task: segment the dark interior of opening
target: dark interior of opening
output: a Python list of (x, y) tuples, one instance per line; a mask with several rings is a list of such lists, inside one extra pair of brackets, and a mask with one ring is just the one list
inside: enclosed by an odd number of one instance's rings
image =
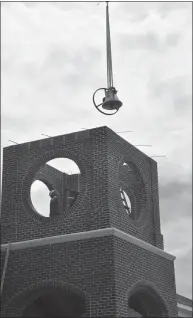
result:
[(146, 288), (141, 288), (132, 295), (130, 296), (129, 301), (129, 307), (140, 314), (143, 317), (166, 317), (166, 310), (164, 305), (158, 295), (157, 296)]
[(85, 311), (85, 304), (83, 299), (78, 296), (74, 294), (57, 292), (53, 292), (55, 293), (49, 293), (45, 295), (39, 297), (29, 304), (25, 309), (22, 317), (72, 317), (70, 318), (80, 317)]

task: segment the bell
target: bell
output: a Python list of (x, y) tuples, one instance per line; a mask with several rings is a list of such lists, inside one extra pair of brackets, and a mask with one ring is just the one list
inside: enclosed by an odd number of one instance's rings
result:
[(105, 97), (103, 99), (103, 103), (102, 108), (104, 108), (106, 110), (118, 110), (122, 105), (122, 103), (117, 96), (117, 90), (116, 92), (115, 88), (111, 87), (112, 88), (107, 89), (105, 93)]

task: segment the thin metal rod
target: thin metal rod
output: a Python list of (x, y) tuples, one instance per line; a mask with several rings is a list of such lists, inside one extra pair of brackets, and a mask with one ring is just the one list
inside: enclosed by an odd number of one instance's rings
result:
[(8, 140), (11, 142), (19, 145), (20, 144), (14, 141), (10, 140)]
[(3, 289), (4, 281), (7, 267), (9, 255), (11, 243), (9, 241), (7, 248), (7, 250), (5, 260), (3, 271), (2, 277), (1, 280), (1, 295), (3, 291)]
[(44, 134), (40, 134), (47, 137), (52, 138), (51, 136)]
[(138, 146), (139, 147), (144, 146), (148, 147), (152, 147), (152, 145), (133, 145), (137, 147)]
[(166, 155), (156, 155), (154, 156), (150, 156), (153, 157), (166, 157)]
[(123, 131), (121, 132), (115, 132), (118, 133), (123, 133), (130, 132), (134, 132), (132, 131)]

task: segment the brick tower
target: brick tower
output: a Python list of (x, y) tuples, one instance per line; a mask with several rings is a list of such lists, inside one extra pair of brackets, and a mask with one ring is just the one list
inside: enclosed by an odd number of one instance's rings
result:
[[(71, 317), (177, 317), (177, 309), (174, 264), (174, 257), (163, 250), (163, 239), (160, 230), (160, 224), (157, 167), (156, 162), (127, 142), (107, 127), (92, 129), (4, 148), (2, 200), (1, 213), (2, 252), (1, 263), (4, 279), (2, 294), (2, 316), (9, 317), (15, 316), (32, 317), (52, 317), (56, 316)], [(58, 190), (58, 211), (48, 218), (38, 214), (31, 201), (30, 192), (31, 185), (36, 180), (42, 180), (50, 190)], [(80, 174), (68, 175), (46, 164), (50, 160), (63, 157), (71, 159), (79, 166)]]

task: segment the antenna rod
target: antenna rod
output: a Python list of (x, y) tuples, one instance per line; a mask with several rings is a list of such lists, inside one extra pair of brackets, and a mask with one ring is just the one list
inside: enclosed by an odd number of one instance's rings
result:
[(108, 2), (107, 0), (106, 5), (107, 3), (106, 10), (106, 38), (107, 62), (107, 88), (113, 87), (113, 79), (112, 62), (111, 46), (110, 31), (109, 15)]
[(151, 158), (156, 157), (166, 157), (166, 155), (154, 155), (156, 156), (151, 156)]
[(132, 131), (123, 131), (121, 132), (115, 132), (118, 133), (123, 133), (130, 132), (134, 132)]
[(10, 140), (8, 140), (11, 142), (19, 145), (20, 144), (14, 141)]
[(47, 137), (52, 138), (51, 136), (44, 134), (40, 134)]

